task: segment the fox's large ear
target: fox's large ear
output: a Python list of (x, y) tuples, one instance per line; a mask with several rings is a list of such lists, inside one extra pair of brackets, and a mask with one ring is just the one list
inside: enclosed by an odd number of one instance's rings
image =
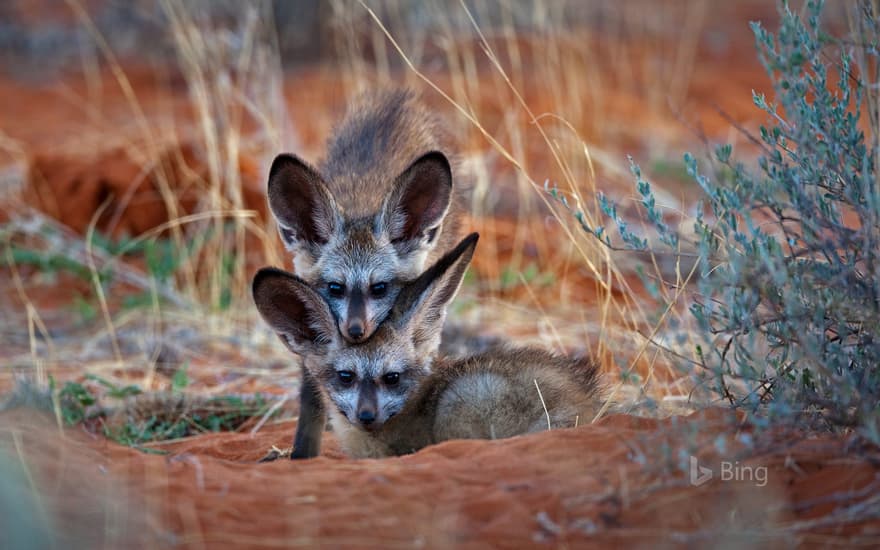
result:
[(263, 268), (256, 273), (252, 285), (253, 298), (257, 308), (262, 317), (281, 338), (288, 348), (299, 354), (321, 353), (327, 345), (335, 338), (336, 326), (330, 310), (323, 298), (308, 286), (305, 282), (294, 275), (275, 268)]
[(337, 208), (334, 200), (319, 173), (305, 162), (292, 154), (281, 154), (276, 157), (270, 169), (267, 194), (270, 208), (278, 223), (280, 232), (286, 247), (291, 251), (304, 246), (309, 248), (327, 243), (337, 224)]
[(476, 232), (465, 237), (452, 251), (445, 255), (415, 280), (403, 287), (397, 298), (388, 319), (398, 328), (412, 327), (414, 339), (423, 340), (440, 333), (445, 318), (446, 308), (456, 295), (468, 266), (472, 259), (479, 236)]
[(447, 159), (442, 153), (435, 151), (425, 154), (416, 160), (396, 178), (392, 192), (385, 204), (383, 211), (383, 221), (392, 241), (395, 245), (407, 247), (408, 250), (424, 241), (432, 241), (436, 229), (441, 223), (449, 208), (452, 195), (453, 182), (451, 168)]

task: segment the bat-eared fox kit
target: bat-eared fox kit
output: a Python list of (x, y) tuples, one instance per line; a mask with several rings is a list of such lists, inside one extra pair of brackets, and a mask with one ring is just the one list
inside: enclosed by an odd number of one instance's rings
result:
[(259, 271), (253, 281), (253, 295), (258, 311), (289, 349), (303, 358), (299, 421), (291, 457), (304, 458), (318, 455), (327, 417), (344, 450), (352, 457), (379, 457), (413, 452), (434, 442), (462, 438), (501, 438), (554, 427), (572, 426), (595, 413), (598, 387), (596, 366), (588, 359), (568, 359), (537, 348), (496, 348), (455, 358), (439, 357), (440, 337), (449, 303), (454, 299), (479, 240), (475, 233), (459, 241), (464, 202), (461, 184), (456, 180), (439, 123), (411, 92), (396, 90), (363, 95), (355, 100), (328, 140), (326, 158), (313, 167), (290, 153), (277, 156), (270, 169), (267, 198), (285, 246), (292, 252), (295, 275), (271, 267)]

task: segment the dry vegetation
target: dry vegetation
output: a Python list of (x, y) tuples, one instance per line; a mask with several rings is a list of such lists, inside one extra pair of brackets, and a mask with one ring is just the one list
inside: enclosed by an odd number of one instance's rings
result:
[[(625, 154), (652, 159), (696, 138), (679, 114), (686, 104), (701, 32), (708, 18), (708, 2), (670, 3), (649, 18), (637, 3), (582, 5), (578, 3), (425, 4), (332, 2), (326, 17), (323, 40), (330, 62), (284, 75), (275, 31), (294, 32), (295, 21), (275, 23), (270, 4), (205, 6), (168, 0), (160, 4), (174, 63), (160, 67), (160, 85), (130, 73), (83, 5), (73, 0), (67, 6), (95, 56), (83, 70), (82, 86), (64, 92), (86, 115), (84, 136), (62, 142), (44, 159), (10, 137), (4, 148), (30, 171), (10, 172), (24, 190), (25, 202), (14, 202), (5, 234), (7, 263), (15, 281), (13, 307), (6, 330), (15, 342), (8, 360), (22, 374), (33, 368), (38, 380), (78, 378), (84, 371), (148, 389), (168, 388), (168, 379), (155, 373), (189, 364), (192, 379), (220, 378), (218, 371), (244, 375), (231, 384), (204, 381), (192, 390), (215, 392), (296, 389), (295, 369), (261, 369), (260, 365), (290, 362), (256, 320), (246, 287), (255, 266), (287, 264), (260, 198), (264, 168), (277, 150), (297, 150), (314, 159), (347, 97), (366, 87), (401, 84), (416, 88), (442, 113), (459, 146), (463, 182), (472, 186), (471, 227), (483, 235), (472, 281), (460, 297), (453, 322), (567, 351), (588, 351), (601, 359), (609, 375), (625, 372), (629, 389), (679, 400), (690, 388), (649, 343), (663, 328), (634, 273), (631, 254), (617, 255), (577, 229), (569, 213), (545, 191), (549, 184), (585, 213), (590, 226), (601, 225), (596, 189), (622, 198), (632, 193)], [(63, 279), (76, 269), (52, 264), (53, 256), (67, 256), (81, 267), (78, 305), (92, 322), (80, 324), (76, 338), (48, 326), (57, 313), (40, 306), (39, 266), (47, 266)], [(104, 186), (72, 223), (74, 234), (39, 211), (65, 218), (69, 205), (52, 204), (55, 179), (91, 179)], [(50, 172), (109, 147), (109, 154), (59, 176)], [(161, 220), (124, 225), (148, 201)], [(239, 356), (234, 365), (216, 363), (211, 347)], [(688, 208), (689, 200), (666, 194), (671, 210)], [(675, 262), (665, 258), (656, 267), (669, 277)], [(36, 262), (14, 251), (37, 251)], [(668, 311), (664, 319), (680, 318), (680, 311)]]
[[(533, 343), (571, 353), (588, 352), (599, 358), (615, 400), (628, 412), (661, 417), (723, 402), (723, 396), (700, 388), (675, 365), (694, 356), (695, 342), (673, 336), (689, 332), (688, 281), (694, 274), (693, 248), (654, 255), (615, 250), (582, 230), (572, 211), (581, 211), (588, 227), (608, 226), (598, 198), (600, 191), (618, 202), (621, 215), (635, 227), (647, 227), (626, 157), (631, 154), (649, 175), (667, 223), (690, 230), (698, 191), (679, 159), (685, 150), (708, 156), (710, 143), (730, 142), (743, 160), (753, 159), (756, 149), (739, 130), (755, 128), (765, 117), (752, 106), (751, 90), (768, 84), (756, 60), (747, 20), (761, 18), (772, 29), (777, 11), (760, 0), (719, 4), (710, 0), (622, 2), (532, 1), (427, 2), (343, 0), (319, 3), (320, 30), (313, 64), (284, 63), (286, 35), (298, 32), (298, 19), (274, 3), (162, 1), (133, 9), (165, 32), (149, 44), (138, 34), (142, 51), (120, 51), (120, 37), (109, 36), (92, 3), (66, 0), (64, 24), (78, 29), (82, 50), (66, 70), (49, 75), (52, 93), (1, 83), (0, 94), (32, 99), (16, 121), (0, 122), (2, 295), (0, 392), (8, 392), (22, 379), (50, 388), (58, 422), (84, 422), (90, 431), (142, 449), (171, 450), (177, 442), (150, 443), (224, 428), (253, 434), (295, 415), (299, 371), (294, 359), (259, 320), (248, 290), (253, 271), (265, 265), (290, 266), (262, 196), (269, 164), (276, 153), (288, 150), (314, 161), (348, 98), (365, 88), (404, 84), (417, 90), (442, 116), (456, 140), (461, 181), (472, 187), (468, 228), (482, 234), (475, 261), (448, 319), (467, 333)], [(110, 422), (104, 407), (116, 410), (138, 393), (166, 392), (203, 399), (171, 420)], [(827, 9), (830, 23), (846, 29), (848, 12), (837, 6)], [(56, 132), (44, 129), (63, 117)]]

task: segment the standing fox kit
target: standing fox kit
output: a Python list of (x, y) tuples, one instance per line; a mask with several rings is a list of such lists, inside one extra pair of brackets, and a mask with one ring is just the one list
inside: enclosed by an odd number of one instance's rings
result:
[(294, 253), (295, 273), (314, 287), (327, 301), (343, 337), (354, 344), (368, 339), (391, 308), (402, 283), (415, 279), (429, 263), (450, 250), (457, 240), (462, 206), (449, 162), (442, 152), (438, 125), (410, 92), (396, 91), (358, 98), (328, 141), (326, 158), (315, 169), (290, 153), (279, 155), (271, 166), (268, 185), (269, 204), (286, 247)]
[(379, 457), (409, 453), (436, 442), (464, 438), (502, 438), (555, 427), (569, 427), (592, 418), (598, 407), (596, 366), (589, 360), (564, 358), (536, 348), (498, 349), (462, 358), (451, 359), (435, 358), (446, 307), (455, 296), (478, 239), (473, 233), (414, 281), (403, 286), (387, 317), (368, 342), (352, 346), (339, 336), (331, 311), (324, 298), (298, 277), (269, 267), (258, 272), (252, 286), (257, 309), (291, 350), (303, 356), (306, 368), (329, 407), (330, 421), (344, 451), (352, 457)]
[[(326, 158), (315, 168), (290, 153), (277, 156), (271, 167), (268, 184), (268, 201), (286, 247), (293, 252), (296, 274), (315, 288), (328, 305), (340, 335), (351, 344), (368, 340), (391, 309), (403, 283), (415, 279), (426, 266), (455, 245), (463, 206), (459, 185), (454, 185), (451, 165), (441, 150), (440, 127), (409, 91), (396, 91), (362, 96), (351, 105), (347, 114), (328, 141)], [(316, 382), (304, 367), (301, 387), (300, 414), (293, 458), (317, 456), (326, 415)]]

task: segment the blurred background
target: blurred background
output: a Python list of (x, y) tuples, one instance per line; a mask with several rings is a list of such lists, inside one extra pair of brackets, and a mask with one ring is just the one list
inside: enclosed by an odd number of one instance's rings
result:
[[(666, 222), (688, 232), (700, 192), (681, 159), (686, 150), (702, 161), (720, 143), (730, 143), (738, 159), (749, 164), (758, 148), (747, 138), (768, 116), (753, 105), (753, 91), (770, 93), (770, 82), (756, 55), (750, 21), (775, 30), (779, 19), (776, 3), (763, 0), (551, 0), (263, 0), (2, 0), (0, 6), (0, 401), (14, 393), (53, 411), (57, 425), (79, 425), (95, 443), (91, 447), (37, 436), (24, 455), (16, 435), (7, 442), (25, 465), (39, 457), (77, 455), (71, 468), (142, 456), (129, 449), (106, 451), (106, 439), (149, 452), (178, 449), (180, 438), (221, 430), (250, 434), (296, 416), (299, 363), (258, 318), (250, 296), (250, 279), (260, 266), (293, 267), (266, 208), (265, 186), (273, 156), (288, 150), (314, 163), (350, 98), (366, 88), (410, 86), (436, 111), (455, 141), (459, 183), (470, 188), (466, 230), (482, 234), (475, 260), (448, 318), (451, 329), (471, 338), (501, 338), (599, 358), (614, 399), (638, 414), (661, 417), (718, 401), (675, 365), (695, 348), (687, 341), (688, 303), (677, 298), (693, 265), (693, 249), (651, 256), (607, 247), (581, 227), (604, 227), (600, 195), (616, 202), (620, 218), (636, 229), (645, 223), (629, 159), (650, 182)], [(69, 525), (101, 521), (119, 531), (72, 530), (72, 542), (123, 541), (143, 525), (114, 516), (119, 486), (103, 487), (97, 496), (60, 484), (57, 493), (82, 498), (89, 510), (73, 510)], [(126, 407), (130, 397), (160, 392), (197, 400), (198, 408), (169, 407), (165, 416)], [(264, 450), (245, 440), (210, 440), (204, 448), (225, 449), (225, 459), (254, 461)], [(823, 14), (829, 29), (847, 29), (850, 13), (843, 2), (828, 2)], [(2, 470), (23, 484), (30, 474), (15, 467)], [(52, 423), (35, 427), (33, 434), (55, 434)], [(275, 432), (288, 438), (290, 423)]]
[(255, 2), (71, 0), (3, 3), (0, 7), (0, 159), (3, 187), (3, 356), (2, 387), (9, 388), (16, 373), (35, 374), (38, 380), (80, 378), (88, 373), (150, 389), (166, 388), (180, 369), (187, 368), (190, 391), (283, 393), (297, 386), (295, 363), (256, 320), (247, 286), (255, 269), (264, 265), (291, 266), (267, 214), (264, 190), (269, 162), (279, 152), (292, 151), (313, 162), (321, 157), (324, 141), (352, 95), (368, 87), (407, 86), (418, 91), (455, 137), (461, 182), (471, 187), (469, 229), (482, 233), (479, 253), (450, 322), (484, 336), (505, 335), (570, 352), (593, 352), (609, 373), (626, 372), (642, 393), (657, 381), (661, 397), (682, 394), (668, 361), (647, 346), (657, 319), (636, 269), (673, 279), (677, 258), (648, 258), (610, 250), (582, 231), (570, 208), (583, 211), (591, 228), (600, 225), (597, 191), (621, 203), (622, 215), (639, 222), (628, 155), (643, 168), (673, 223), (692, 215), (696, 187), (680, 160), (685, 150), (703, 156), (714, 143), (729, 142), (749, 153), (737, 125), (754, 128), (762, 119), (750, 96), (768, 83), (755, 55), (749, 20), (773, 27), (778, 16), (772, 3), (748, 0), (719, 4), (703, 0), (596, 2), (417, 2), (297, 1)]

